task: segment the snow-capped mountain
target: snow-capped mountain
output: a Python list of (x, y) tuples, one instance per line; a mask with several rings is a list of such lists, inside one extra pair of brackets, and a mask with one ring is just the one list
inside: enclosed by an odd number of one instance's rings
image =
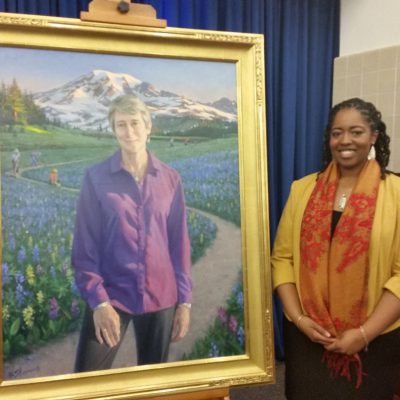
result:
[(237, 106), (236, 102), (225, 97), (223, 97), (217, 101), (207, 104), (222, 111), (224, 111), (230, 113), (236, 114), (237, 110)]
[(225, 123), (235, 122), (237, 118), (235, 108), (226, 109), (226, 100), (223, 107), (219, 107), (218, 104), (204, 104), (170, 92), (159, 90), (148, 82), (143, 82), (131, 75), (100, 70), (95, 70), (52, 90), (35, 94), (34, 99), (36, 104), (45, 111), (47, 117), (51, 120), (57, 120), (72, 127), (88, 130), (108, 129), (107, 113), (110, 102), (119, 95), (131, 93), (135, 94), (143, 100), (149, 108), (154, 119), (161, 125), (162, 119), (174, 120), (185, 119), (185, 126), (188, 126), (188, 119), (192, 121), (191, 126), (197, 126), (196, 122), (215, 121)]

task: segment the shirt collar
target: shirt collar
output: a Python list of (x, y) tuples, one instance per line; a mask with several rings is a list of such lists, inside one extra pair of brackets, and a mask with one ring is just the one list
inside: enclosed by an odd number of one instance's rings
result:
[[(121, 150), (118, 150), (117, 152), (112, 155), (110, 161), (110, 165), (111, 173), (116, 173), (122, 170), (122, 161)], [(148, 164), (148, 170), (147, 170), (149, 174), (156, 175), (158, 170), (160, 169), (161, 163), (149, 150), (148, 152), (148, 157), (149, 155)]]

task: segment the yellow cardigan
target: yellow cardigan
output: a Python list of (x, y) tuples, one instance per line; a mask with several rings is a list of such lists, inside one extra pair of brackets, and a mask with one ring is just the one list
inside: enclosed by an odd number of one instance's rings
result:
[[(371, 314), (380, 298), (384, 288), (390, 291), (400, 299), (400, 178), (390, 173), (385, 179), (381, 180), (372, 230), (369, 252), (368, 306), (367, 315)], [(316, 182), (317, 174), (315, 173), (293, 182), (289, 196), (279, 224), (272, 254), (272, 276), (274, 289), (285, 283), (295, 283), (299, 292), (300, 242), (300, 233), (303, 214)], [(385, 331), (390, 331), (400, 326), (400, 318)]]

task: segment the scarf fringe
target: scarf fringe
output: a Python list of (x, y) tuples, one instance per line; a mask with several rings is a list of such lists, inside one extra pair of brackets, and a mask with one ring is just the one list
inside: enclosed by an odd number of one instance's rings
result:
[(348, 355), (325, 351), (322, 358), (322, 362), (325, 363), (331, 372), (331, 376), (335, 378), (339, 375), (346, 378), (350, 382), (352, 381), (351, 370), (351, 365), (354, 364), (356, 375), (356, 387), (358, 390), (362, 383), (363, 375), (367, 375), (362, 371), (362, 362), (360, 357), (358, 353), (350, 356)]

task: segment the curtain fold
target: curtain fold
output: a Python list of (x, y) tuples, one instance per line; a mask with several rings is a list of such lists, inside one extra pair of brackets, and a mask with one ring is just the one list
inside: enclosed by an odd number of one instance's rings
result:
[[(151, 4), (157, 11), (158, 18), (166, 19), (169, 26), (189, 28), (261, 33), (265, 35), (267, 112), (269, 201), (271, 240), (273, 240), (278, 222), (289, 191), (292, 180), (319, 169), (322, 151), (322, 136), (324, 127), (331, 104), (333, 60), (338, 54), (339, 36), (340, 0), (141, 0), (135, 3)], [(79, 12), (87, 10), (89, 0), (0, 0), (0, 12), (13, 12), (79, 18)], [(281, 331), (282, 310), (279, 301), (274, 297), (274, 322), (277, 358), (282, 358), (284, 354)]]

